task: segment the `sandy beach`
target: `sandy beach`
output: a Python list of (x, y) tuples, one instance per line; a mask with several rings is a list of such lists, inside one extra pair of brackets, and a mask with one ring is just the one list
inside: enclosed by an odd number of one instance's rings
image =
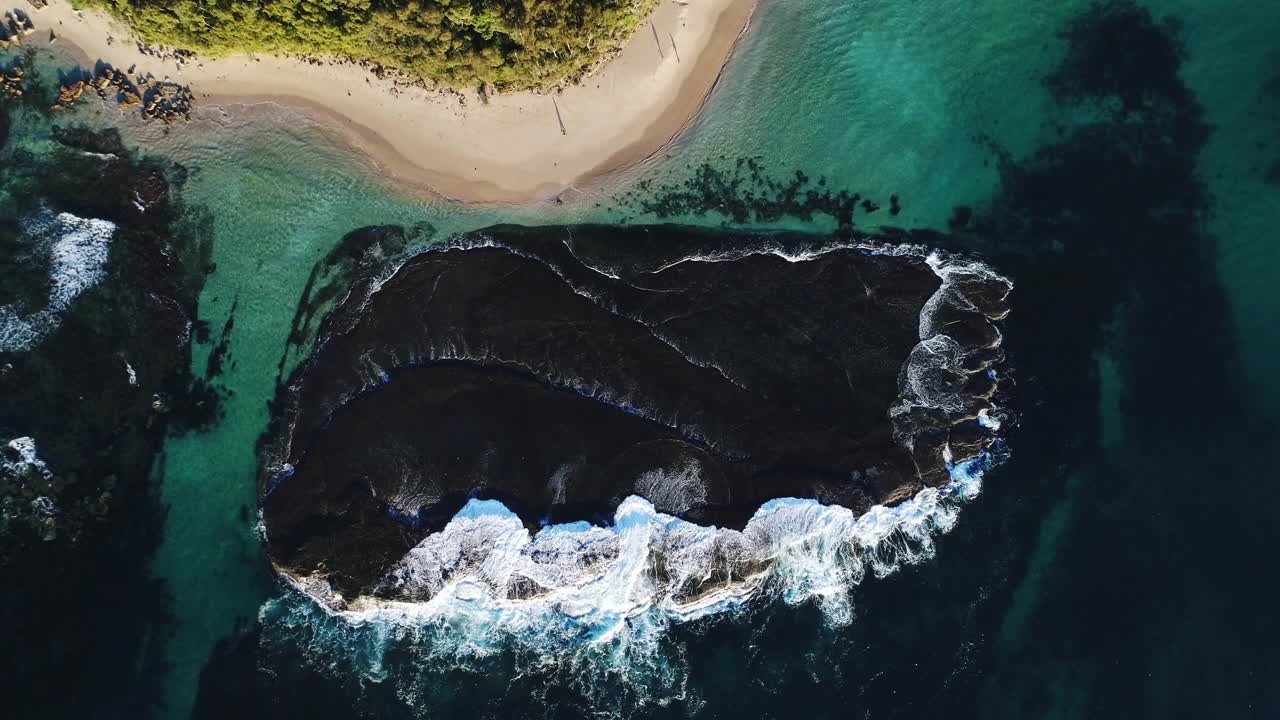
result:
[(294, 110), (339, 133), (357, 150), (368, 156), (388, 179), (456, 200), (485, 203), (534, 203), (555, 198), (577, 184), (617, 172), (660, 152), (696, 117), (750, 21), (756, 0), (667, 0), (640, 27), (621, 53), (587, 79), (556, 94), (525, 92), (501, 94), (484, 102), (479, 95), (437, 92), (380, 79), (356, 64), (308, 62), (300, 58), (238, 55), (177, 63), (140, 52), (128, 27), (100, 13), (74, 10), (66, 0), (52, 0), (40, 10), (21, 0), (15, 6), (29, 13), (37, 26), (31, 44), (47, 42), (51, 30), (59, 48), (90, 68), (98, 61), (191, 86), (200, 107), (217, 106), (234, 113), (237, 106), (271, 102)]

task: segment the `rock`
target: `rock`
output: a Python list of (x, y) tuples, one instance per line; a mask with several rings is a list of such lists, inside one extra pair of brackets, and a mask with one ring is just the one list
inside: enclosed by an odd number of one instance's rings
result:
[(189, 88), (175, 83), (158, 81), (149, 78), (136, 86), (127, 74), (104, 63), (97, 70), (91, 83), (102, 99), (108, 99), (114, 89), (117, 105), (122, 108), (142, 107), (142, 116), (148, 120), (157, 119), (168, 124), (181, 120), (189, 120), (194, 95)]
[(41, 520), (41, 540), (46, 543), (54, 541), (57, 537), (57, 527), (55, 517), (46, 517)]
[[(17, 9), (5, 13), (0, 38), (12, 44), (21, 44), (21, 38), (31, 34), (35, 29), (33, 21), (23, 12)], [(8, 47), (5, 45), (0, 47)]]
[(15, 65), (7, 70), (0, 70), (0, 93), (8, 94), (12, 96), (19, 97), (23, 95), (22, 85), (25, 72), (21, 65)]
[(0, 30), (3, 34), (4, 39), (7, 41), (6, 48), (8, 44), (21, 45), (22, 29), (11, 13), (6, 13), (3, 22), (3, 30)]
[[(664, 226), (649, 228), (495, 228), (417, 256), (373, 289), (359, 284), (323, 320), (313, 355), (281, 386), (261, 479), (263, 520), (272, 561), (296, 578), (321, 578), (349, 601), (389, 588), (383, 583), (410, 547), (437, 532), (472, 497), (499, 499), (530, 529), (542, 523), (607, 520), (627, 495), (640, 495), (667, 513), (702, 524), (741, 529), (765, 501), (785, 497), (814, 498), (863, 511), (872, 505), (902, 503), (925, 486), (946, 484), (950, 466), (981, 454), (992, 443), (992, 431), (974, 421), (996, 388), (984, 371), (996, 360), (989, 320), (956, 287), (987, 296), (984, 307), (1000, 307), (1009, 284), (950, 265), (946, 281), (921, 255), (816, 236), (719, 233)], [(919, 334), (935, 320), (966, 329), (965, 339), (949, 341), (946, 366), (918, 365), (937, 357)], [(520, 585), (511, 592), (537, 594), (537, 587)]]
[(145, 92), (146, 101), (143, 111), (144, 117), (148, 119), (158, 119), (168, 124), (181, 120), (189, 120), (191, 107), (194, 97), (190, 89), (175, 83), (152, 81), (147, 84)]
[(70, 85), (61, 85), (59, 95), (53, 106), (53, 109), (67, 109), (81, 97), (87, 85), (82, 81), (76, 81)]

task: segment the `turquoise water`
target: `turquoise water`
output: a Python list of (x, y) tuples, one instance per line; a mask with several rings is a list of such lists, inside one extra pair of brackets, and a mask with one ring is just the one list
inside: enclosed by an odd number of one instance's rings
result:
[[(645, 170), (648, 175), (679, 177), (687, 163), (713, 162), (723, 153), (758, 155), (765, 166), (784, 176), (797, 169), (883, 201), (896, 192), (902, 196), (903, 213), (891, 222), (898, 225), (944, 227), (955, 204), (976, 204), (990, 195), (998, 176), (989, 150), (976, 139), (989, 133), (1017, 155), (1034, 147), (1048, 98), (1038, 80), (1060, 52), (1049, 39), (1073, 9), (1071, 3), (990, 2), (978, 4), (955, 2), (930, 3), (928, 9), (888, 2), (764, 2), (752, 23), (759, 31), (748, 36), (699, 123), (664, 166)], [(1028, 53), (1028, 48), (1044, 48), (1045, 52)]]
[[(802, 171), (881, 200), (898, 193), (904, 210), (895, 218), (883, 211), (859, 223), (945, 229), (956, 204), (980, 207), (994, 194), (1000, 178), (989, 140), (1019, 157), (1054, 137), (1052, 101), (1040, 80), (1065, 52), (1057, 33), (1086, 3), (1076, 2), (901, 3), (765, 0), (725, 77), (690, 133), (661, 157), (593, 189), (582, 203), (556, 208), (472, 208), (400, 197), (325, 135), (275, 108), (203, 112), (192, 125), (163, 135), (156, 128), (130, 128), (132, 142), (192, 169), (184, 198), (213, 216), (217, 270), (210, 276), (200, 304), (202, 319), (220, 329), (237, 302), (227, 371), (216, 382), (228, 391), (224, 417), (211, 431), (171, 439), (164, 456), (162, 496), (169, 509), (164, 539), (152, 566), (173, 592), (174, 631), (168, 645), (167, 711), (171, 717), (186, 717), (195, 699), (200, 674), (216, 644), (253, 620), (279, 590), (266, 575), (256, 524), (254, 443), (265, 426), (279, 362), (296, 304), (311, 268), (344, 233), (367, 224), (431, 222), (438, 238), (500, 222), (545, 223), (654, 219), (610, 201), (647, 180), (659, 186), (680, 181), (699, 165), (752, 154), (779, 177)], [(1182, 77), (1204, 106), (1214, 130), (1199, 165), (1216, 204), (1207, 229), (1218, 239), (1216, 261), (1230, 304), (1244, 372), (1265, 410), (1280, 419), (1280, 381), (1271, 370), (1280, 344), (1280, 295), (1272, 287), (1280, 271), (1280, 247), (1272, 239), (1280, 222), (1280, 191), (1262, 181), (1267, 165), (1280, 156), (1280, 96), (1266, 94), (1264, 84), (1280, 72), (1280, 8), (1273, 3), (1161, 0), (1145, 6), (1181, 18), (1189, 56)], [(1072, 548), (1064, 544), (1080, 526), (1088, 484), (1072, 474), (1038, 522), (1029, 561), (1008, 571), (1012, 597), (999, 633), (1000, 652), (1015, 658), (1035, 632), (1037, 611), (1056, 591), (1050, 576)], [(1124, 382), (1116, 360), (1102, 352), (1097, 361), (1103, 446), (1124, 454)], [(1064, 718), (1088, 712), (1065, 664), (1050, 703)], [(733, 687), (735, 667), (728, 659), (706, 685)], [(199, 375), (211, 346), (199, 346), (192, 362)], [(708, 215), (681, 219), (718, 226), (724, 218)], [(714, 655), (733, 658), (739, 649), (727, 642)]]
[[(1081, 4), (1053, 2), (933, 3), (927, 12), (901, 3), (764, 2), (724, 81), (694, 129), (667, 154), (597, 192), (600, 200), (643, 180), (671, 182), (726, 153), (759, 155), (765, 167), (784, 176), (797, 169), (880, 199), (899, 192), (904, 210), (891, 224), (944, 228), (955, 204), (980, 205), (999, 181), (992, 154), (982, 138), (990, 136), (1015, 155), (1027, 153), (1050, 132), (1042, 124), (1051, 103), (1039, 80), (1063, 52), (1053, 35)], [(587, 202), (566, 209), (475, 209), (402, 200), (367, 176), (364, 168), (308, 131), (265, 130), (251, 123), (269, 111), (258, 110), (212, 130), (209, 123), (147, 143), (195, 168), (187, 199), (210, 209), (215, 219), (217, 271), (211, 276), (200, 308), (212, 327), (220, 327), (232, 302), (240, 301), (230, 352), (234, 363), (221, 382), (233, 391), (224, 420), (213, 432), (174, 440), (166, 453), (164, 497), (171, 508), (165, 542), (155, 560), (155, 572), (170, 581), (179, 622), (171, 647), (170, 707), (178, 718), (194, 697), (196, 678), (215, 642), (255, 616), (266, 592), (257, 572), (262, 561), (255, 531), (239, 512), (254, 507), (254, 443), (267, 418), (266, 404), (294, 305), (310, 268), (344, 232), (367, 224), (430, 221), (441, 236), (501, 222), (609, 221), (610, 211)], [(1280, 250), (1267, 240), (1280, 219), (1280, 203), (1256, 173), (1261, 99), (1227, 83), (1274, 60), (1268, 41), (1277, 29), (1275, 12), (1263, 4), (1237, 3), (1235, 9), (1173, 1), (1155, 9), (1179, 14), (1187, 25), (1191, 61), (1184, 77), (1210, 109), (1209, 120), (1218, 127), (1203, 163), (1219, 204), (1213, 230), (1222, 238), (1222, 273), (1237, 309), (1235, 317), (1251, 370), (1267, 393), (1280, 392), (1269, 372), (1278, 332), (1269, 320), (1278, 304), (1269, 284), (1280, 268)], [(1068, 485), (1062, 505), (1046, 517), (1042, 544), (1050, 562), (1054, 535), (1072, 519), (1073, 485)], [(1038, 585), (1032, 573), (1017, 602), (1035, 604)], [(1005, 632), (1018, 635), (1017, 620)]]
[[(417, 221), (430, 209), (380, 194), (367, 178), (346, 171), (337, 160), (318, 151), (306, 139), (273, 134), (256, 142), (242, 135), (230, 153), (205, 144), (174, 148), (196, 169), (187, 191), (211, 211), (214, 220), (216, 272), (211, 275), (201, 302), (201, 315), (214, 328), (221, 328), (233, 303), (238, 303), (229, 367), (219, 381), (235, 393), (224, 402), (225, 417), (212, 431), (174, 439), (166, 450), (162, 498), (170, 510), (165, 540), (154, 561), (155, 572), (168, 581), (185, 621), (179, 623), (170, 649), (174, 668), (169, 701), (179, 717), (192, 700), (197, 675), (215, 641), (255, 616), (268, 587), (260, 581), (261, 549), (252, 521), (256, 516), (254, 444), (269, 418), (265, 401), (275, 393), (275, 371), (308, 270), (328, 251), (327, 241), (364, 224)], [(201, 346), (192, 358), (196, 368), (204, 368), (210, 346)], [(209, 593), (210, 581), (221, 589)]]

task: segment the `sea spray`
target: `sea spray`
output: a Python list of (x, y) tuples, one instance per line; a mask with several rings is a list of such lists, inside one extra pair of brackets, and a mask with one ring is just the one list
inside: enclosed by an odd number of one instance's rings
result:
[(63, 314), (79, 295), (102, 280), (109, 253), (110, 240), (116, 229), (114, 224), (105, 220), (80, 218), (68, 213), (54, 214), (48, 211), (40, 211), (28, 217), (24, 223), (24, 233), (31, 241), (32, 255), (47, 254), (49, 258), (49, 291), (42, 308), (0, 305), (0, 352), (22, 352), (30, 349), (59, 326)]
[[(351, 672), (364, 682), (391, 683), (405, 704), (426, 713), (415, 701), (431, 694), (432, 680), (448, 670), (481, 676), (491, 667), (512, 664), (521, 676), (554, 676), (592, 698), (628, 697), (634, 706), (687, 700), (687, 668), (677, 627), (728, 621), (778, 600), (790, 605), (814, 603), (832, 626), (853, 621), (852, 591), (870, 575), (880, 578), (934, 556), (934, 538), (956, 526), (961, 506), (980, 492), (984, 473), (1006, 456), (999, 442), (988, 453), (951, 468), (951, 482), (939, 488), (927, 488), (897, 507), (876, 506), (861, 515), (810, 499), (780, 498), (763, 505), (741, 532), (699, 525), (655, 511), (650, 502), (632, 495), (620, 505), (610, 525), (602, 527), (583, 522), (549, 526), (531, 535), (510, 510), (495, 500), (471, 500), (441, 532), (431, 536), (413, 551), (416, 580), (442, 584), (434, 596), (422, 603), (368, 601), (357, 609), (334, 611), (298, 589), (267, 602), (260, 612), (266, 650), (300, 652), (313, 669), (338, 676)], [(756, 575), (687, 601), (674, 595), (686, 576), (704, 577), (709, 572), (708, 553), (718, 544), (748, 550), (761, 569)], [(505, 597), (513, 576), (539, 571), (538, 580), (552, 586), (547, 593), (521, 598)], [(448, 562), (467, 570), (451, 576), (442, 571)], [(659, 581), (655, 568), (661, 565), (668, 582)]]
[[(300, 652), (314, 670), (389, 686), (409, 707), (425, 707), (451, 672), (462, 672), (479, 684), (488, 676), (554, 679), (554, 687), (571, 686), (624, 716), (629, 712), (607, 699), (627, 698), (629, 706), (698, 701), (686, 692), (685, 637), (690, 632), (779, 604), (816, 606), (831, 626), (854, 622), (853, 590), (869, 576), (880, 578), (934, 556), (936, 536), (955, 528), (961, 506), (980, 492), (983, 475), (1007, 453), (999, 437), (975, 457), (943, 441), (936, 451), (947, 463), (939, 485), (862, 510), (809, 498), (779, 497), (764, 502), (740, 530), (697, 524), (676, 516), (701, 502), (697, 492), (707, 487), (696, 464), (641, 475), (605, 525), (582, 522), (530, 526), (501, 501), (473, 498), (440, 530), (421, 538), (366, 594), (345, 598), (319, 574), (283, 576), (295, 589), (262, 606), (263, 647), (273, 653)], [(1002, 337), (990, 320), (1001, 320), (1012, 283), (977, 260), (905, 243), (760, 237), (754, 247), (653, 259), (654, 267), (618, 265), (599, 255), (575, 270), (563, 256), (534, 254), (479, 233), (453, 239), (429, 251), (499, 247), (545, 265), (579, 294), (616, 315), (630, 316), (598, 291), (599, 279), (666, 270), (682, 263), (719, 263), (762, 254), (801, 264), (840, 250), (920, 258), (942, 282), (921, 309), (914, 348), (899, 372), (898, 397), (888, 413), (898, 445), (939, 442), (928, 413), (971, 421), (993, 438), (1010, 416), (986, 394), (966, 403), (973, 382), (995, 386)], [(552, 369), (528, 367), (586, 397), (667, 423), (648, 407), (588, 378), (561, 378)], [(489, 349), (448, 342), (410, 349), (410, 365), (445, 359), (486, 363)], [(365, 386), (381, 387), (387, 370), (362, 358)], [(421, 501), (392, 497), (387, 501), (408, 518)], [(712, 358), (692, 356), (674, 340), (664, 340), (694, 365), (713, 366)], [(546, 481), (556, 498), (565, 495), (564, 479), (549, 471)], [(291, 470), (284, 465), (266, 494)], [(668, 423), (692, 435), (687, 423)]]

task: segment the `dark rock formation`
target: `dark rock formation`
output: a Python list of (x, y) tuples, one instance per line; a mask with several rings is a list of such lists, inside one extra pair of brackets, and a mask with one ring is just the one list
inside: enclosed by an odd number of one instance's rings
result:
[(141, 108), (142, 117), (147, 120), (157, 119), (169, 124), (181, 120), (189, 120), (194, 96), (189, 87), (171, 82), (159, 80), (150, 75), (139, 78), (136, 85), (127, 73), (100, 61), (92, 76), (62, 85), (54, 108), (67, 108), (79, 98), (86, 86), (81, 83), (87, 82), (103, 100), (116, 102), (121, 109)]
[[(115, 132), (62, 129), (35, 154), (20, 145), (6, 149), (0, 177), (12, 201), (0, 204), (0, 307), (7, 311), (0, 333), (43, 313), (38, 341), (0, 353), (0, 587), (0, 636), (23, 651), (0, 654), (6, 706), (14, 716), (83, 717), (102, 714), (146, 719), (158, 711), (167, 644), (168, 592), (151, 570), (151, 556), (160, 539), (164, 514), (158, 491), (160, 451), (167, 435), (209, 415), (209, 397), (190, 376), (189, 324), (197, 315), (197, 300), (209, 264), (206, 219), (193, 208), (183, 206), (173, 188), (182, 182), (181, 168), (128, 154)], [(72, 250), (86, 246), (63, 230), (103, 229), (102, 222), (114, 224), (104, 256), (93, 267), (93, 280), (57, 313), (48, 312), (54, 283), (51, 270), (73, 253), (52, 253), (50, 244)], [(32, 110), (42, 112), (49, 104), (42, 99)], [(85, 588), (103, 589), (87, 600)]]
[(22, 86), (24, 81), (25, 71), (23, 65), (16, 63), (10, 68), (0, 68), (0, 95), (6, 95), (14, 97), (22, 97), (24, 93)]
[(51, 109), (65, 109), (71, 107), (82, 95), (86, 87), (86, 83), (80, 79), (76, 81), (60, 85), (59, 91), (59, 95)]
[(32, 33), (35, 28), (31, 18), (20, 10), (15, 9), (5, 12), (3, 19), (0, 23), (0, 49), (7, 48), (13, 45), (21, 45), (23, 37)]
[(262, 481), (264, 517), (271, 556), (294, 575), (323, 577), (346, 596), (367, 592), (415, 542), (440, 527), (471, 497), (499, 498), (531, 527), (543, 522), (606, 521), (623, 497), (641, 494), (665, 512), (705, 524), (742, 527), (763, 501), (778, 497), (808, 497), (857, 509), (905, 500), (924, 486), (947, 482), (949, 463), (975, 457), (992, 439), (978, 419), (996, 386), (988, 365), (1000, 359), (999, 336), (989, 319), (1003, 317), (1009, 284), (973, 263), (938, 261), (872, 241), (856, 244), (820, 236), (730, 234), (663, 226), (637, 229), (499, 227), (415, 257), (386, 281), (349, 294), (323, 321), (314, 354), (282, 387)]
[[(204, 242), (174, 230), (177, 211), (170, 197), (170, 178), (164, 168), (137, 163), (128, 155), (116, 132), (56, 129), (53, 136), (61, 145), (48, 164), (22, 167), (27, 178), (14, 186), (18, 212), (0, 216), (0, 344), (0, 453), (0, 564), (29, 551), (23, 549), (36, 538), (74, 546), (114, 513), (113, 497), (134, 495), (148, 484), (151, 462), (168, 428), (211, 410), (202, 391), (193, 396), (189, 370), (189, 329), (208, 258)], [(93, 267), (73, 259), (68, 273), (83, 286), (67, 301), (58, 300), (69, 279), (58, 277), (58, 255), (96, 255)], [(106, 234), (93, 243), (73, 235)]]

